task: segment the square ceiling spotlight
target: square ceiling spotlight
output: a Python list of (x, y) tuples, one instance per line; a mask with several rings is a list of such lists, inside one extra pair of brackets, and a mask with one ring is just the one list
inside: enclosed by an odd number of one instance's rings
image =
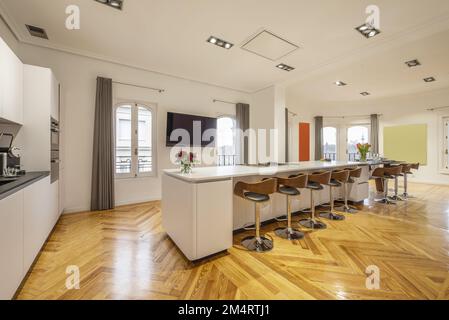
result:
[(381, 31), (375, 28), (375, 27), (368, 23), (366, 23), (356, 28), (355, 29), (367, 38), (371, 38), (381, 33)]
[(278, 68), (289, 72), (295, 69), (295, 68), (284, 64), (280, 64), (276, 66)]
[(340, 86), (346, 86), (347, 84), (342, 81), (337, 81), (336, 80), (335, 85)]
[(411, 68), (414, 67), (420, 66), (422, 64), (416, 59), (414, 60), (413, 60), (405, 62), (406, 65)]
[(429, 77), (422, 79), (426, 82), (434, 82), (437, 80), (433, 77)]
[(123, 6), (123, 1), (125, 0), (94, 0), (98, 2), (120, 10), (122, 10)]
[(274, 61), (278, 60), (300, 48), (296, 45), (266, 30), (263, 30), (246, 42), (241, 48), (247, 51), (270, 60)]
[(368, 92), (364, 92), (360, 93), (362, 96), (368, 96), (371, 94)]
[(213, 36), (210, 36), (207, 41), (208, 42), (210, 43), (226, 49), (230, 49), (234, 46), (233, 44), (226, 41)]

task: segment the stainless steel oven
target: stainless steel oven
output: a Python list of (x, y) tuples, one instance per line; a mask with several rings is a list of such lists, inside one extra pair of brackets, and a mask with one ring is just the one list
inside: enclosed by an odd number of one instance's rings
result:
[(59, 155), (59, 151), (51, 151), (51, 183), (55, 182), (59, 180), (59, 166), (60, 162)]

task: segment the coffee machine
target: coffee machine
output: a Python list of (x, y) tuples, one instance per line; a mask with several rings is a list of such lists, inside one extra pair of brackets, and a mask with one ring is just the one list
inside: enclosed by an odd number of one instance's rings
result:
[(6, 176), (11, 175), (11, 169), (15, 169), (12, 171), (16, 171), (20, 169), (20, 158), (13, 155), (11, 151), (12, 149), (12, 143), (14, 139), (14, 135), (7, 133), (0, 133), (0, 176)]

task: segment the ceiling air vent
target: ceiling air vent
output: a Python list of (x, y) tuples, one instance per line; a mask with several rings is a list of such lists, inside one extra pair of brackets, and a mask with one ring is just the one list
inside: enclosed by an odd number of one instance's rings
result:
[(26, 25), (26, 26), (28, 30), (31, 35), (31, 36), (46, 39), (48, 40), (48, 38), (47, 34), (45, 30), (39, 27), (28, 25)]

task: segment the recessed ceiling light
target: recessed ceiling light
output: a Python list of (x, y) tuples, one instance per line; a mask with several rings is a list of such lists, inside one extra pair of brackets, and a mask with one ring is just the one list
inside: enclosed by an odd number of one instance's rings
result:
[(336, 80), (335, 85), (340, 86), (346, 86), (347, 84), (341, 81), (337, 81)]
[(433, 77), (429, 77), (422, 79), (426, 82), (433, 82), (437, 80)]
[(371, 94), (368, 92), (364, 92), (360, 93), (362, 96), (368, 96)]
[(364, 36), (367, 38), (371, 38), (381, 33), (381, 31), (375, 28), (375, 27), (368, 23), (366, 23), (356, 28), (354, 28), (358, 31)]
[(213, 36), (210, 36), (207, 41), (208, 42), (212, 44), (214, 44), (220, 47), (227, 49), (231, 49), (234, 45), (231, 43)]
[(285, 71), (288, 71), (289, 72), (295, 69), (295, 68), (282, 63), (276, 66), (276, 67)]
[(416, 59), (413, 60), (405, 62), (406, 65), (411, 68), (414, 67), (420, 66), (422, 64)]
[(122, 10), (124, 0), (94, 0), (98, 2), (120, 10)]

